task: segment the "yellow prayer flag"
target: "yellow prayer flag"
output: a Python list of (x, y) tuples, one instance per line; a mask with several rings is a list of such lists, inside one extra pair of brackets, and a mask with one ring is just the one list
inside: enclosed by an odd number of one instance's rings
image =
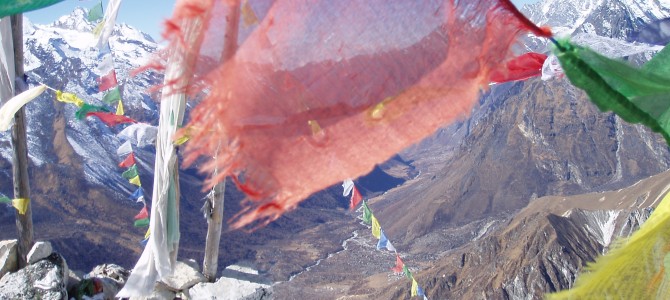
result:
[(26, 212), (28, 208), (29, 202), (30, 204), (30, 199), (26, 198), (18, 198), (12, 200), (12, 206), (16, 208), (18, 210), (19, 214), (24, 215)]
[(138, 174), (137, 176), (134, 177), (129, 180), (130, 183), (135, 185), (137, 186), (141, 186), (140, 178)]
[(378, 239), (380, 239), (381, 233), (381, 229), (380, 225), (378, 221), (374, 215), (373, 214), (371, 218), (372, 220), (372, 235)]
[(106, 22), (104, 20), (98, 24), (93, 30), (92, 32), (97, 40), (101, 34), (103, 29)]
[(411, 297), (414, 297), (418, 295), (418, 284), (415, 279), (412, 279), (411, 292)]
[(116, 113), (116, 115), (124, 115), (124, 109), (121, 99), (120, 101), (119, 99), (117, 108)]
[(146, 239), (150, 237), (149, 236), (151, 235), (150, 227), (145, 234), (144, 238)]
[(77, 107), (81, 107), (84, 105), (84, 101), (75, 95), (71, 93), (65, 93), (59, 90), (57, 91), (56, 92), (56, 99), (61, 102), (73, 104), (77, 106)]
[(255, 13), (252, 7), (250, 6), (249, 1), (244, 1), (243, 6), (242, 4), (241, 12), (243, 19), (244, 24), (246, 27), (257, 24), (258, 22), (258, 18)]

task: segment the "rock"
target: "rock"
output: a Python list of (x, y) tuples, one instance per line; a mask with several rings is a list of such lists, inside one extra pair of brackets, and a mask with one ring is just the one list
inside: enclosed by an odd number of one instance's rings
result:
[(6, 274), (10, 272), (14, 272), (18, 270), (17, 255), (17, 240), (5, 240), (0, 242), (0, 279)]
[(176, 293), (163, 284), (157, 284), (154, 290), (150, 296), (144, 297), (131, 297), (130, 300), (156, 300), (175, 299), (176, 297)]
[(118, 286), (120, 289), (124, 285), (130, 274), (130, 272), (122, 267), (115, 264), (104, 264), (95, 267), (90, 273), (85, 276), (90, 277), (108, 278), (112, 279)]
[(77, 271), (69, 270), (68, 271), (68, 278), (66, 287), (69, 292), (72, 288), (73, 288), (79, 285), (82, 280), (83, 275), (78, 275)]
[(178, 261), (176, 263), (174, 271), (172, 275), (164, 279), (162, 282), (174, 291), (179, 291), (184, 290), (190, 288), (198, 283), (205, 282), (206, 278), (196, 269), (186, 263)]
[(68, 294), (65, 288), (64, 274), (64, 259), (57, 253), (52, 253), (51, 255), (14, 273), (9, 273), (0, 279), (0, 299), (33, 299), (54, 300), (67, 299)]
[(53, 250), (51, 243), (47, 241), (37, 241), (34, 245), (30, 251), (27, 256), (27, 261), (29, 264), (33, 264), (40, 260), (44, 259), (52, 254)]
[(188, 292), (190, 299), (205, 299), (228, 300), (234, 300), (241, 299), (250, 300), (271, 299), (272, 293), (270, 282), (264, 279), (260, 278), (258, 274), (249, 268), (238, 266), (230, 266), (221, 273), (225, 276), (220, 278), (214, 283), (200, 283), (192, 287)]

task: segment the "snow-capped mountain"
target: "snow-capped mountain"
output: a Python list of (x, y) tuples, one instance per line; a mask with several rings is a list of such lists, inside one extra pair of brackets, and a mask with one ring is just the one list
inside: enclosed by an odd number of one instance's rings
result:
[[(115, 136), (123, 128), (110, 128), (95, 119), (76, 120), (74, 116), (77, 107), (55, 101), (55, 93), (48, 92), (27, 105), (27, 124), (29, 140), (29, 157), (34, 164), (55, 163), (65, 159), (63, 151), (59, 152), (56, 148), (65, 149), (71, 147), (74, 155), (69, 156), (80, 158), (83, 171), (88, 183), (105, 185), (119, 192), (132, 192), (122, 177), (108, 175), (120, 172), (117, 165), (120, 158), (115, 154), (116, 148), (124, 142)], [(98, 91), (97, 76), (94, 71), (98, 64), (99, 50), (94, 47), (93, 24), (86, 19), (87, 11), (79, 7), (69, 15), (61, 17), (52, 24), (44, 25), (34, 25), (26, 18), (24, 22), (25, 58), (25, 68), (30, 86), (41, 82), (53, 88), (74, 94), (91, 104), (100, 105), (104, 104), (101, 100), (104, 94)], [(122, 24), (116, 26), (110, 39), (110, 44), (126, 113), (140, 122), (157, 124), (156, 103), (148, 93), (147, 89), (161, 81), (157, 73), (143, 73), (131, 78), (130, 73), (135, 69), (145, 64), (157, 48), (157, 44), (147, 35), (128, 25)], [(0, 133), (0, 155), (7, 160), (11, 160), (11, 148), (9, 144), (9, 133)], [(141, 170), (151, 170), (153, 166), (153, 157), (149, 151), (145, 152), (137, 148)], [(53, 139), (52, 132), (57, 130), (57, 122), (62, 117), (65, 126), (61, 129), (64, 140)], [(115, 107), (109, 107), (112, 112)]]

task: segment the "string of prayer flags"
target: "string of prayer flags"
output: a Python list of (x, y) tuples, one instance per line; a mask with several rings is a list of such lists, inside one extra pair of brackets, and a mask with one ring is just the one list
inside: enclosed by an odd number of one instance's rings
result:
[(0, 1), (0, 18), (16, 14), (22, 13), (39, 9), (61, 2), (62, 0), (10, 0), (6, 1)]
[(362, 200), (362, 196), (358, 190), (354, 185), (353, 188), (353, 193), (350, 200), (350, 210), (354, 210)]
[(122, 168), (129, 168), (134, 165), (136, 164), (135, 157), (134, 153), (131, 152), (118, 166)]
[(80, 108), (84, 106), (85, 102), (74, 94), (60, 91), (61, 90), (57, 90), (56, 93), (56, 101), (72, 104)]
[(375, 238), (380, 239), (381, 233), (381, 229), (380, 225), (378, 221), (374, 215), (371, 216), (372, 226), (372, 234)]
[(384, 233), (383, 229), (380, 229), (380, 238), (377, 245), (377, 250), (381, 250), (382, 248), (386, 248), (387, 250), (395, 252), (396, 250)]
[(92, 105), (85, 102), (75, 114), (76, 119), (81, 120), (85, 119), (85, 118), (89, 113), (96, 112), (109, 112), (109, 109), (103, 106)]
[(103, 18), (103, 12), (102, 1), (99, 2), (99, 3), (94, 6), (90, 9), (88, 14), (87, 19), (90, 22), (96, 22)]
[(6, 131), (10, 128), (15, 115), (23, 106), (31, 101), (43, 93), (47, 88), (45, 85), (39, 85), (23, 92), (15, 96), (8, 100), (5, 104), (0, 107), (0, 131)]
[[(262, 224), (276, 219), (312, 194), (349, 177), (365, 174), (400, 151), (447, 125), (468, 115), (477, 101), (481, 87), (488, 86), (492, 71), (500, 69), (515, 56), (511, 48), (523, 34), (532, 32), (539, 36), (550, 36), (550, 31), (535, 27), (507, 0), (457, 1), (400, 1), (389, 6), (385, 1), (327, 0), (303, 1), (274, 0), (248, 34), (232, 58), (217, 65), (202, 65), (205, 60), (195, 57), (187, 68), (196, 72), (196, 80), (189, 86), (174, 86), (175, 90), (194, 92), (207, 89), (211, 91), (192, 111), (189, 125), (196, 129), (185, 147), (185, 165), (193, 164), (201, 157), (213, 161), (201, 165), (202, 171), (212, 174), (216, 168), (220, 172), (208, 182), (210, 187), (228, 176), (244, 175), (244, 180), (233, 180), (247, 196), (246, 207), (233, 221), (232, 228), (239, 228), (258, 221)], [(192, 54), (221, 57), (225, 37), (220, 30), (208, 30), (223, 19), (232, 2), (181, 0), (165, 34), (170, 43), (165, 53), (183, 46), (185, 30), (180, 25), (198, 21), (205, 25), (197, 32)], [(261, 1), (248, 0), (250, 10)], [(329, 40), (321, 42), (326, 30)]]
[(642, 124), (659, 133), (670, 143), (670, 101), (667, 101), (670, 94), (670, 50), (667, 46), (639, 69), (631, 66), (623, 62), (607, 58), (585, 47), (575, 45), (566, 40), (556, 42), (555, 52), (566, 75), (573, 85), (585, 91), (588, 95), (590, 100), (602, 111), (612, 111), (627, 122)]
[[(412, 274), (402, 260), (397, 252), (395, 248), (387, 237), (381, 226), (367, 204), (367, 201), (361, 199), (362, 203), (363, 213), (362, 219), (367, 224), (371, 224), (372, 235), (378, 239), (376, 250), (380, 250), (385, 247), (387, 250), (395, 252), (396, 256), (396, 261), (395, 265), (391, 270), (395, 273), (404, 273), (408, 278), (412, 280), (412, 284), (411, 293), (412, 297), (417, 296), (423, 296), (425, 300), (428, 300), (422, 289), (418, 285)], [(343, 196), (346, 197), (349, 193), (353, 192), (352, 197), (358, 192), (356, 187), (351, 180), (345, 180), (342, 185), (343, 189)]]
[(12, 200), (12, 207), (16, 208), (19, 213), (19, 214), (24, 215), (26, 212), (30, 203), (30, 199), (26, 198), (17, 198)]
[(132, 123), (136, 123), (136, 121), (128, 117), (107, 112), (91, 112), (86, 114), (87, 117), (92, 116), (96, 117), (108, 126), (113, 127), (122, 124)]

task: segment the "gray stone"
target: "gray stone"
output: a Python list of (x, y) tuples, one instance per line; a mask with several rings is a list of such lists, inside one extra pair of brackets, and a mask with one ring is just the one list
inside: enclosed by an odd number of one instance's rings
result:
[(74, 287), (78, 286), (81, 281), (83, 276), (78, 274), (78, 272), (70, 269), (68, 271), (68, 278), (66, 286), (67, 290), (69, 291)]
[(88, 274), (84, 277), (89, 277), (108, 278), (112, 279), (118, 285), (119, 289), (124, 285), (130, 274), (130, 272), (124, 268), (118, 265), (114, 264), (105, 264), (97, 266)]
[(7, 274), (0, 279), (0, 299), (35, 299), (54, 300), (67, 299), (67, 293), (64, 278), (64, 261), (58, 253), (53, 253), (47, 257), (16, 272)]
[(0, 279), (6, 274), (10, 272), (14, 272), (18, 270), (17, 255), (17, 240), (5, 240), (0, 242)]
[(162, 280), (162, 282), (174, 291), (179, 291), (187, 289), (201, 282), (205, 282), (206, 278), (197, 270), (191, 266), (183, 262), (177, 261), (172, 275)]
[(29, 264), (33, 264), (51, 255), (53, 251), (51, 243), (47, 241), (37, 241), (34, 245), (30, 251), (27, 256), (27, 261)]
[(160, 283), (157, 283), (151, 295), (150, 296), (142, 297), (131, 297), (130, 300), (156, 300), (175, 299), (176, 295), (177, 294), (164, 284)]
[(188, 292), (191, 298), (195, 300), (203, 299), (226, 300), (235, 300), (242, 299), (249, 300), (272, 299), (271, 283), (257, 275), (257, 270), (247, 267), (233, 265), (225, 269), (222, 273), (223, 277), (219, 278), (215, 283), (200, 283), (192, 287)]

